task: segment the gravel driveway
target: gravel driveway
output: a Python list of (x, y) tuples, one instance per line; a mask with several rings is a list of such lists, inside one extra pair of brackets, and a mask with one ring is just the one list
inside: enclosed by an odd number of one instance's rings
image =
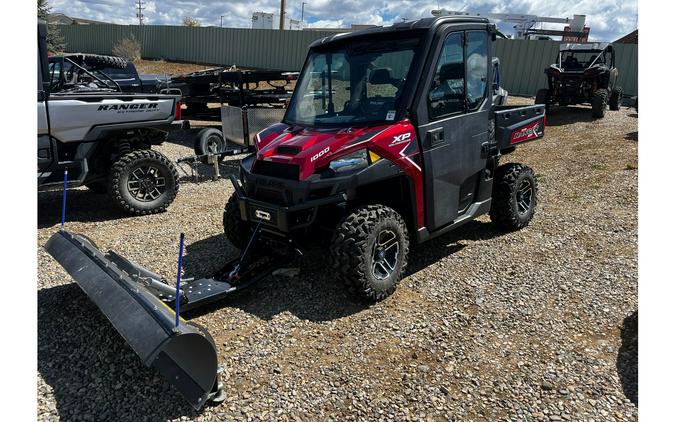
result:
[[(637, 420), (637, 115), (631, 108), (609, 113), (601, 120), (591, 120), (589, 108), (556, 109), (549, 115), (545, 140), (523, 147), (503, 160), (527, 162), (539, 174), (540, 202), (533, 224), (521, 231), (507, 234), (494, 229), (487, 216), (412, 250), (409, 273), (393, 296), (371, 307), (350, 298), (325, 270), (318, 251), (302, 262), (299, 278), (278, 276), (190, 317), (208, 328), (216, 340), (227, 400), (197, 413), (155, 371), (145, 367), (102, 315), (42, 247), (59, 226), (61, 193), (39, 193), (38, 228), (38, 411), (40, 420), (335, 420), (481, 420), (574, 421)], [(175, 273), (178, 233), (186, 232), (186, 276), (207, 276), (237, 252), (222, 236), (222, 209), (232, 190), (228, 181), (194, 183), (186, 178), (175, 201), (164, 214), (132, 218), (116, 210), (107, 198), (83, 188), (69, 192), (68, 230), (90, 236), (102, 250), (112, 249), (169, 278)], [(178, 142), (163, 145), (158, 149), (173, 158), (192, 153), (189, 145)], [(221, 173), (236, 171), (236, 159), (224, 162)], [(510, 103), (531, 103), (532, 99), (512, 98)]]

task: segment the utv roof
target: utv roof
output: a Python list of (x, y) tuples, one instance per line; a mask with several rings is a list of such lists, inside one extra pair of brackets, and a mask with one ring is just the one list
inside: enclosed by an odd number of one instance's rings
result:
[(571, 51), (584, 52), (601, 51), (605, 50), (609, 46), (612, 44), (605, 42), (597, 42), (595, 43), (564, 43), (560, 44), (560, 51)]
[(310, 48), (336, 41), (342, 41), (354, 38), (358, 38), (363, 36), (384, 34), (412, 30), (422, 30), (429, 29), (435, 26), (446, 23), (480, 23), (489, 24), (489, 19), (479, 17), (457, 16), (443, 16), (441, 17), (433, 17), (410, 21), (396, 23), (390, 26), (381, 26), (373, 27), (362, 30), (346, 33), (341, 33), (320, 39), (313, 42), (310, 46)]

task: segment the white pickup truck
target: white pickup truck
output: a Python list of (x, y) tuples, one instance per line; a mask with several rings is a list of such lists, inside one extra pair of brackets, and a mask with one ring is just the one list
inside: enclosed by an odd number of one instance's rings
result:
[(96, 192), (110, 194), (115, 203), (131, 214), (140, 215), (155, 213), (165, 210), (175, 198), (178, 190), (178, 173), (173, 163), (164, 155), (151, 149), (153, 145), (161, 144), (170, 130), (182, 128), (180, 96), (153, 94), (133, 94), (120, 92), (94, 74), (83, 70), (78, 81), (72, 81), (72, 89), (50, 92), (50, 81), (53, 76), (49, 72), (46, 41), (47, 26), (42, 22), (38, 22), (38, 189), (43, 190), (63, 185), (64, 171), (68, 170), (68, 187), (72, 188), (84, 185)]

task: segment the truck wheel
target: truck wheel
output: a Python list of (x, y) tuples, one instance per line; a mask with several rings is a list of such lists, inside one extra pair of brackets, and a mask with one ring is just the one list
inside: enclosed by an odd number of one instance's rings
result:
[(355, 209), (340, 222), (333, 237), (329, 256), (332, 268), (336, 270), (337, 276), (346, 286), (350, 292), (374, 301), (382, 300), (394, 292), (406, 268), (409, 249), (409, 240), (405, 223), (399, 214), (391, 208), (381, 205), (369, 205)]
[(599, 89), (594, 92), (591, 102), (592, 108), (592, 116), (596, 118), (603, 118), (607, 107), (608, 93), (606, 89)]
[(609, 106), (610, 110), (619, 110), (623, 100), (623, 89), (620, 87), (615, 88), (617, 89), (612, 90), (612, 91), (609, 102)]
[(165, 156), (157, 151), (149, 150), (136, 150), (128, 153), (119, 158), (112, 166), (110, 174), (109, 187), (113, 200), (123, 209), (131, 214), (142, 215), (157, 213), (165, 210), (174, 200), (178, 191), (178, 172), (172, 162)]
[(226, 203), (223, 215), (223, 227), (225, 235), (232, 245), (243, 251), (245, 248), (252, 234), (252, 228), (245, 222), (241, 218), (240, 210), (236, 194), (232, 194)]
[(93, 181), (95, 182), (91, 182), (85, 183), (85, 186), (90, 190), (98, 194), (106, 194), (108, 191), (108, 187), (105, 181)]
[(548, 111), (549, 105), (549, 93), (548, 89), (541, 89), (537, 91), (535, 99), (535, 104), (544, 104), (546, 108), (547, 112)]
[(494, 179), (492, 203), (490, 213), (491, 220), (505, 230), (516, 230), (527, 226), (534, 216), (537, 202), (537, 184), (532, 168), (518, 163), (508, 163), (497, 168)]
[(225, 151), (226, 147), (226, 143), (220, 130), (213, 128), (205, 128), (200, 131), (195, 139), (194, 150), (197, 155), (202, 155), (211, 153), (216, 154)]

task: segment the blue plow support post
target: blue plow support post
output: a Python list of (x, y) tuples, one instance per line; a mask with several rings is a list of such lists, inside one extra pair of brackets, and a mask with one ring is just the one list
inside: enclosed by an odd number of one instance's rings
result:
[(175, 300), (175, 328), (179, 327), (180, 319), (180, 307), (181, 293), (180, 286), (182, 269), (182, 265), (184, 244), (184, 233), (180, 233), (179, 246), (179, 251), (178, 262), (176, 287)]
[(64, 229), (65, 224), (66, 206), (67, 184), (68, 176), (68, 171), (67, 168), (64, 172), (63, 191), (62, 207), (61, 222), (60, 230), (63, 231)]

